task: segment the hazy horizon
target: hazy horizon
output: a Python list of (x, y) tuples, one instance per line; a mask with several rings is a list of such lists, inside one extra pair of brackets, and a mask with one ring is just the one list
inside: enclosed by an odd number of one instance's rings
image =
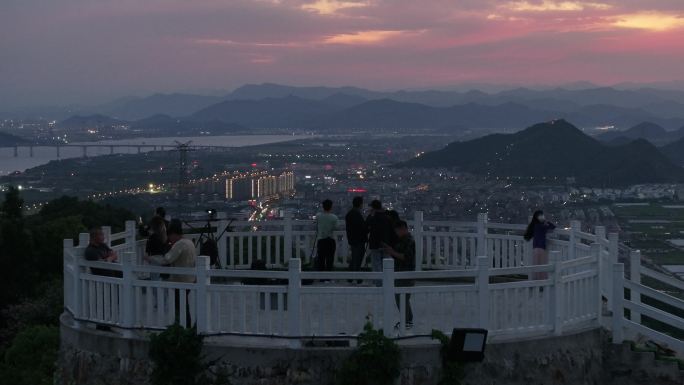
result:
[(142, 99), (156, 95), (172, 95), (176, 94), (223, 97), (244, 86), (271, 84), (288, 87), (303, 88), (311, 87), (338, 88), (348, 87), (359, 88), (371, 91), (382, 92), (415, 91), (449, 91), (458, 92), (479, 91), (489, 94), (494, 94), (518, 88), (524, 88), (534, 90), (548, 90), (556, 88), (572, 90), (578, 90), (598, 88), (613, 88), (621, 90), (637, 90), (641, 88), (646, 88), (670, 91), (684, 91), (684, 80), (671, 80), (672, 86), (660, 83), (634, 83), (596, 84), (591, 82), (578, 80), (570, 83), (548, 84), (506, 84), (472, 83), (455, 84), (451, 85), (396, 88), (382, 88), (364, 87), (352, 84), (333, 85), (321, 84), (295, 84), (271, 82), (246, 83), (233, 88), (217, 89), (183, 89), (162, 91), (136, 92), (125, 93), (99, 99), (88, 97), (82, 100), (75, 100), (67, 102), (56, 100), (52, 103), (46, 102), (13, 105), (8, 103), (0, 105), (0, 112), (8, 112), (12, 110), (35, 109), (55, 107), (60, 108), (77, 107), (81, 108), (98, 107), (121, 101), (125, 101), (138, 98)]

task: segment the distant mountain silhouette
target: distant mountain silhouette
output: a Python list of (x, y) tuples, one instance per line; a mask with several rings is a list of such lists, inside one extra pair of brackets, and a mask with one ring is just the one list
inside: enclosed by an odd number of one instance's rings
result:
[(146, 118), (133, 121), (126, 121), (112, 118), (108, 116), (98, 114), (87, 116), (73, 116), (59, 123), (60, 127), (66, 129), (82, 130), (92, 128), (109, 128), (117, 126), (125, 126), (129, 128), (132, 133), (137, 132), (142, 135), (155, 136), (171, 136), (175, 135), (179, 136), (198, 135), (217, 135), (248, 131), (245, 127), (238, 124), (216, 120), (206, 120), (186, 118), (177, 118), (161, 114), (157, 114)]
[[(495, 93), (487, 93), (475, 90), (465, 92), (448, 90), (374, 91), (353, 87), (298, 87), (267, 83), (258, 85), (247, 85), (237, 89), (227, 96), (228, 99), (241, 99), (258, 100), (266, 98), (280, 98), (291, 95), (305, 99), (322, 101), (336, 94), (341, 94), (365, 99), (369, 101), (387, 99), (399, 102), (423, 104), (432, 107), (447, 107), (472, 104), (494, 106), (510, 103), (525, 106), (531, 110), (542, 112), (541, 116), (563, 117), (583, 127), (592, 127), (610, 125), (621, 127), (629, 127), (644, 121), (650, 121), (671, 130), (684, 124), (684, 109), (677, 107), (684, 104), (684, 92), (679, 91), (647, 89), (635, 90), (620, 90), (608, 87), (598, 87), (587, 89), (565, 89), (561, 88), (541, 89), (518, 88)], [(528, 122), (540, 121), (533, 116)]]
[(268, 98), (260, 100), (228, 100), (203, 109), (191, 115), (192, 120), (210, 121), (214, 120), (234, 123), (253, 128), (300, 128), (314, 118), (339, 109), (339, 108), (320, 101), (304, 99), (296, 96), (288, 96), (280, 98)]
[(110, 127), (118, 125), (127, 125), (129, 122), (123, 120), (112, 118), (112, 117), (100, 114), (83, 116), (79, 115), (72, 116), (58, 123), (59, 127), (74, 129), (101, 128), (106, 127)]
[(597, 136), (598, 139), (604, 142), (613, 144), (620, 143), (625, 143), (635, 139), (644, 139), (656, 145), (662, 145), (679, 139), (684, 136), (684, 130), (668, 131), (661, 126), (650, 122), (644, 122), (623, 131), (609, 131)]
[(149, 135), (175, 135), (179, 136), (190, 135), (215, 135), (228, 134), (247, 130), (245, 127), (234, 123), (228, 123), (215, 120), (211, 121), (202, 121), (190, 120), (186, 118), (175, 118), (165, 115), (158, 114), (147, 118), (131, 122), (130, 126), (131, 130), (139, 130)]
[(567, 121), (558, 120), (552, 122), (536, 124), (522, 131), (512, 134), (495, 134), (465, 142), (454, 142), (439, 150), (425, 154), (397, 166), (406, 167), (443, 168), (453, 168), (480, 175), (506, 177), (564, 178), (573, 177), (582, 184), (610, 186), (649, 183), (680, 182), (684, 180), (684, 169), (674, 164), (647, 141), (639, 139), (623, 145), (613, 147), (605, 145), (586, 135)]
[(342, 94), (352, 96), (359, 96), (367, 99), (371, 99), (381, 98), (383, 93), (355, 87), (333, 87), (315, 86), (311, 87), (301, 86), (290, 86), (271, 83), (264, 83), (260, 84), (248, 84), (240, 87), (231, 92), (226, 99), (235, 100), (259, 100), (269, 98), (281, 98), (289, 96), (296, 96), (305, 99), (319, 100), (327, 98), (337, 94)]
[(8, 133), (0, 132), (0, 147), (10, 147), (20, 145), (25, 145), (30, 144), (30, 141), (14, 135)]
[(175, 93), (171, 94), (158, 94), (142, 98), (134, 98), (124, 99), (98, 108), (104, 114), (125, 120), (136, 120), (159, 114), (175, 117), (187, 116), (199, 110), (224, 100), (223, 97), (199, 95)]
[(342, 110), (322, 115), (313, 121), (309, 126), (327, 129), (395, 129), (399, 130), (412, 129), (430, 129), (443, 130), (453, 127), (502, 128), (510, 128), (527, 125), (536, 121), (556, 117), (556, 113), (541, 111), (536, 111), (524, 106), (512, 103), (493, 106), (480, 105), (474, 103), (449, 107), (434, 107), (416, 103), (400, 102), (388, 99), (373, 100)]
[[(522, 87), (494, 93), (490, 93), (474, 90), (468, 91), (432, 90), (375, 91), (354, 87), (302, 87), (266, 83), (262, 84), (248, 84), (237, 89), (227, 96), (228, 99), (244, 99), (257, 100), (267, 98), (279, 98), (291, 95), (307, 99), (320, 100), (339, 93), (352, 96), (358, 96), (369, 100), (376, 99), (389, 99), (397, 101), (425, 104), (431, 106), (445, 107), (455, 105), (473, 103), (492, 105), (497, 105), (509, 102), (526, 105), (532, 108), (559, 111), (571, 111), (583, 106), (602, 105), (631, 109), (632, 108), (640, 109), (640, 113), (661, 116), (665, 118), (684, 118), (684, 110), (677, 107), (684, 102), (684, 91), (649, 89), (617, 89), (609, 87), (569, 88), (531, 89)], [(638, 124), (633, 121), (630, 125)]]
[(625, 130), (615, 130), (606, 132), (597, 136), (597, 139), (606, 142), (612, 141), (618, 138), (623, 137), (630, 140), (641, 138), (652, 142), (664, 139), (669, 134), (662, 126), (649, 122), (644, 122)]
[(661, 152), (667, 156), (670, 160), (679, 165), (684, 166), (684, 127), (677, 131), (680, 133), (680, 139), (670, 143), (660, 148)]
[[(658, 85), (646, 86), (599, 87), (590, 83), (579, 82), (555, 88), (523, 88), (489, 87), (485, 85), (472, 84), (470, 89), (462, 86), (428, 90), (375, 91), (356, 87), (313, 87), (292, 86), (269, 83), (259, 84), (247, 84), (221, 96), (187, 94), (183, 93), (165, 94), (155, 94), (145, 97), (127, 97), (97, 106), (50, 106), (23, 108), (0, 112), (0, 117), (11, 118), (33, 118), (37, 117), (60, 120), (68, 116), (100, 114), (123, 120), (132, 121), (159, 114), (175, 117), (188, 116), (223, 101), (264, 101), (292, 96), (322, 103), (336, 110), (353, 107), (367, 101), (387, 99), (399, 102), (421, 104), (431, 107), (449, 107), (475, 104), (479, 106), (498, 106), (509, 103), (524, 106), (535, 112), (529, 122), (535, 121), (536, 116), (562, 117), (584, 128), (612, 125), (622, 129), (647, 121), (657, 124), (670, 131), (684, 125), (684, 91), (678, 89), (652, 88)], [(264, 120), (247, 122), (247, 118), (241, 125), (250, 126), (254, 123), (265, 124)], [(292, 125), (291, 120), (279, 124)]]
[[(365, 92), (366, 96), (336, 92), (341, 89), (351, 92), (362, 92), (355, 88), (295, 87), (296, 91), (324, 97), (320, 99), (308, 99), (293, 95), (255, 99), (226, 100), (210, 105), (182, 118), (166, 114), (155, 114), (151, 116), (165, 116), (161, 122), (152, 122), (157, 126), (163, 123), (173, 126), (173, 130), (191, 129), (194, 123), (201, 122), (205, 123), (214, 122), (213, 129), (227, 132), (252, 128), (277, 128), (319, 130), (430, 130), (444, 132), (485, 129), (512, 130), (517, 127), (527, 126), (539, 121), (562, 118), (577, 122), (583, 127), (593, 127), (607, 125), (630, 126), (647, 120), (662, 126), (677, 127), (684, 125), (684, 118), (660, 119), (639, 109), (604, 105), (581, 106), (569, 103), (566, 109), (562, 108), (565, 102), (553, 99), (531, 101), (532, 105), (542, 105), (547, 108), (535, 108), (530, 105), (513, 102), (491, 103), (494, 99), (488, 98), (485, 93), (474, 91), (461, 94), (476, 99), (482, 99), (482, 103), (453, 104), (445, 107), (385, 98), (374, 98), (381, 93)], [(104, 127), (135, 122), (141, 119), (127, 121), (100, 114), (85, 116), (74, 116), (61, 122), (60, 126), (69, 128)], [(260, 96), (262, 91), (286, 92), (294, 87), (272, 85), (265, 88), (261, 86), (243, 87), (242, 94)], [(403, 98), (437, 98), (443, 91), (399, 91), (391, 94)], [(145, 130), (150, 122), (141, 121), (134, 126)], [(516, 91), (524, 95), (537, 93), (533, 90), (520, 89)], [(231, 124), (235, 127), (218, 127), (218, 122)], [(171, 100), (182, 100), (186, 96), (171, 97)], [(172, 118), (181, 119), (183, 124), (175, 123)], [(166, 96), (158, 96), (157, 100), (168, 100)], [(603, 140), (613, 140), (617, 137), (608, 137)]]
[(339, 93), (337, 93), (324, 98), (320, 100), (323, 102), (331, 106), (342, 108), (347, 108), (366, 102), (367, 100), (366, 98), (356, 95), (350, 95)]

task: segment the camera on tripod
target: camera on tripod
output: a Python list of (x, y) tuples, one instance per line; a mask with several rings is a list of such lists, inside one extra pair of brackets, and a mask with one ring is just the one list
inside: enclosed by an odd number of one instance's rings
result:
[[(218, 217), (218, 210), (211, 208), (205, 210), (207, 217), (204, 219), (184, 220), (183, 222), (194, 231), (200, 233), (195, 242), (195, 247), (199, 247), (199, 251), (200, 255), (209, 256), (211, 266), (215, 268), (222, 268), (219, 258), (219, 254), (218, 241), (224, 236), (226, 232), (232, 232), (231, 225), (234, 219), (230, 219), (228, 223), (224, 228), (220, 228), (222, 222)], [(201, 223), (203, 226), (193, 226), (194, 223)], [(225, 219), (225, 215), (221, 218)]]

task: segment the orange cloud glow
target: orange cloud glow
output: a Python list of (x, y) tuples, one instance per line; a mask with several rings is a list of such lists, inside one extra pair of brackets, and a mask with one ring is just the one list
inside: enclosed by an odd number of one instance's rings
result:
[(522, 12), (561, 12), (582, 11), (590, 9), (595, 10), (605, 10), (613, 7), (609, 4), (593, 2), (575, 1), (559, 1), (545, 0), (541, 2), (519, 1), (514, 1), (507, 3), (504, 7), (513, 11)]
[(327, 0), (318, 0), (312, 3), (302, 5), (301, 8), (305, 10), (316, 12), (320, 14), (328, 15), (332, 15), (343, 9), (365, 7), (368, 5), (366, 2), (353, 2), (349, 1)]
[(324, 42), (330, 44), (372, 44), (381, 42), (390, 39), (395, 38), (407, 33), (406, 31), (376, 30), (370, 31), (362, 31), (353, 33), (333, 35), (325, 39)]
[(640, 13), (617, 16), (612, 24), (613, 26), (623, 28), (656, 31), (664, 31), (673, 29), (684, 28), (684, 18), (678, 15), (656, 12), (644, 12)]

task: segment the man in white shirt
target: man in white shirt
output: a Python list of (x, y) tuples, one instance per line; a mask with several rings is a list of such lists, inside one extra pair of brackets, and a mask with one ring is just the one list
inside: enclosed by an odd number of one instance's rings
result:
[[(172, 245), (171, 249), (165, 255), (149, 256), (145, 257), (146, 260), (155, 264), (174, 267), (191, 268), (195, 268), (196, 259), (197, 255), (195, 245), (191, 240), (183, 238), (182, 223), (178, 218), (171, 221), (167, 230), (168, 238)], [(185, 283), (194, 283), (196, 279), (194, 275), (170, 274), (169, 281)], [(181, 298), (180, 289), (175, 289), (175, 298), (176, 320), (179, 321)], [(185, 290), (186, 316), (186, 326), (190, 326), (190, 307), (188, 301), (189, 290)]]
[[(170, 222), (169, 227), (167, 231), (168, 239), (172, 245), (171, 249), (164, 255), (149, 256), (145, 259), (157, 265), (164, 265), (173, 267), (194, 268), (197, 255), (195, 245), (191, 240), (183, 238), (182, 231), (182, 223), (177, 219)], [(194, 283), (196, 278), (192, 275), (183, 275), (175, 274), (169, 276), (169, 281), (177, 282)]]

